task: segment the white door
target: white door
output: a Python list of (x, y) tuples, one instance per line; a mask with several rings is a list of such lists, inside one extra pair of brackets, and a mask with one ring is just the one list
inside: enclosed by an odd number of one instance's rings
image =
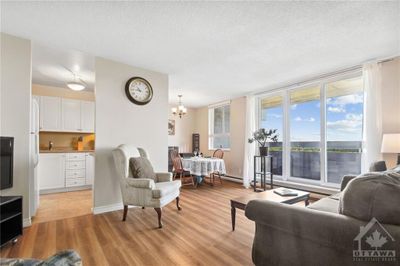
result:
[(62, 99), (62, 129), (65, 131), (82, 131), (81, 128), (81, 121), (80, 123), (81, 115), (81, 107), (80, 102), (79, 100), (67, 99)]
[(39, 157), (38, 172), (39, 186), (40, 190), (46, 189), (65, 188), (65, 154), (61, 153), (53, 154), (47, 153), (41, 153)]
[(95, 116), (95, 106), (94, 102), (85, 101), (81, 101), (81, 127), (83, 132), (90, 132), (90, 133), (94, 132)]
[(86, 153), (86, 172), (85, 177), (86, 175), (86, 185), (93, 185), (94, 177), (94, 170), (95, 172), (94, 165), (95, 161), (94, 154), (92, 153)]
[(57, 131), (61, 130), (61, 98), (57, 97), (41, 96), (40, 103), (40, 130), (43, 131)]

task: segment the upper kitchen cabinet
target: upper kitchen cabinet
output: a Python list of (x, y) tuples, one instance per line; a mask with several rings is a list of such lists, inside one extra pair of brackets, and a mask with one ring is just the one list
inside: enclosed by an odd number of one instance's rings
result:
[(78, 132), (82, 131), (81, 124), (81, 103), (79, 100), (67, 99), (63, 98), (62, 101), (62, 130), (65, 131), (74, 131), (72, 132), (78, 131)]
[(77, 100), (58, 97), (40, 96), (33, 96), (40, 100), (40, 131), (74, 132), (94, 133), (95, 115), (95, 106), (94, 102)]
[(61, 98), (57, 97), (41, 96), (40, 99), (40, 130), (43, 131), (60, 131), (62, 127), (61, 118)]
[(95, 116), (95, 106), (94, 102), (85, 101), (81, 101), (81, 128), (83, 132), (94, 132)]

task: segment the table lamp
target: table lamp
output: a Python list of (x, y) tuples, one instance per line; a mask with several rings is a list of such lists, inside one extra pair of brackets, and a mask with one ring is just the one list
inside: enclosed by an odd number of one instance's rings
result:
[(397, 163), (399, 166), (400, 162), (400, 133), (395, 133), (393, 134), (384, 134), (383, 136), (381, 150), (382, 153), (396, 153), (398, 154)]

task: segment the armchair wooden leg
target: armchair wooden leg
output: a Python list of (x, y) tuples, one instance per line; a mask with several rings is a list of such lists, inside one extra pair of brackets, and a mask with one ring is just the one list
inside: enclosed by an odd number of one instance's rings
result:
[(145, 209), (144, 205), (143, 207), (142, 205), (142, 209)]
[(127, 214), (128, 210), (128, 205), (124, 205), (123, 217), (122, 221), (125, 221), (126, 219)]
[(180, 197), (178, 197), (180, 196), (176, 197), (176, 205), (178, 210), (180, 211), (181, 209), (180, 204), (179, 206)]
[(162, 228), (162, 224), (161, 220), (162, 214), (162, 209), (160, 208), (154, 208), (157, 213), (158, 217), (159, 228)]

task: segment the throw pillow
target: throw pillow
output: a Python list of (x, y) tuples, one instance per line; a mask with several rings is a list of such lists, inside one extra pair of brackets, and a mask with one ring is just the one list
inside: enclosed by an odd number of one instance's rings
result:
[(136, 158), (130, 158), (129, 162), (132, 175), (133, 178), (143, 178), (156, 180), (156, 175), (150, 162), (147, 158), (143, 157), (138, 157)]
[(364, 174), (350, 181), (342, 193), (339, 204), (339, 213), (356, 218), (361, 220), (368, 221), (375, 217), (380, 223), (400, 225), (400, 175), (394, 171), (388, 171), (383, 173), (370, 173)]

